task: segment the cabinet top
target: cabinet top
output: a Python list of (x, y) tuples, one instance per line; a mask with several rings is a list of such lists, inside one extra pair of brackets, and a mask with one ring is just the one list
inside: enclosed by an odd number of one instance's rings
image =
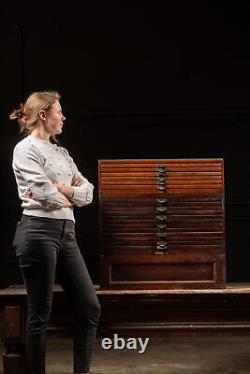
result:
[(184, 161), (188, 162), (192, 161), (193, 162), (198, 161), (196, 162), (203, 161), (212, 162), (216, 162), (220, 161), (221, 162), (225, 160), (222, 158), (174, 158), (162, 159), (152, 158), (148, 159), (140, 158), (128, 158), (126, 159), (98, 159), (98, 162), (106, 161), (111, 162), (120, 162), (139, 161), (141, 162), (144, 161), (146, 162), (151, 161), (149, 162), (154, 161), (158, 162), (169, 161)]

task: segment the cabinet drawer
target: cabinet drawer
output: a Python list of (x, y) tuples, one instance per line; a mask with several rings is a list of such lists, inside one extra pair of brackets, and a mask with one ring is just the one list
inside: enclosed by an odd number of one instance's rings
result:
[(184, 204), (199, 203), (201, 204), (206, 203), (210, 204), (215, 203), (223, 203), (223, 194), (205, 195), (207, 194), (194, 196), (186, 195), (173, 195), (163, 196), (160, 194), (147, 194), (139, 195), (125, 194), (117, 196), (118, 195), (113, 195), (105, 196), (100, 193), (99, 192), (99, 196), (101, 204), (107, 204), (132, 203), (149, 205), (156, 202), (159, 198), (160, 199), (168, 204)]
[(225, 278), (225, 260), (224, 255), (207, 255), (193, 256), (183, 255), (177, 256), (173, 255), (165, 256), (154, 256), (146, 255), (144, 256), (118, 255), (112, 256), (102, 256), (101, 261), (102, 286), (114, 289), (146, 289), (191, 288), (218, 288), (224, 286)]
[(154, 243), (159, 239), (166, 240), (170, 244), (204, 244), (218, 244), (222, 242), (224, 238), (223, 232), (210, 232), (212, 233), (204, 232), (185, 232), (173, 233), (166, 231), (163, 232), (151, 233), (129, 233), (131, 234), (123, 233), (104, 233), (102, 236), (102, 244), (107, 244), (122, 245), (122, 244), (131, 246), (150, 243)]
[(165, 211), (169, 215), (219, 215), (223, 214), (222, 202), (220, 201), (212, 203), (207, 202), (203, 203), (196, 202), (171, 202), (159, 203), (155, 200), (147, 204), (138, 202), (132, 203), (121, 202), (111, 203), (103, 203), (102, 205), (103, 211), (111, 216), (132, 215), (145, 215), (149, 215), (158, 214)]
[[(126, 233), (135, 232), (154, 232), (156, 229), (158, 223), (155, 217), (147, 217), (143, 216), (138, 219), (138, 217), (113, 217), (108, 220), (105, 214), (103, 217), (104, 222), (101, 229), (102, 232), (128, 232)], [(164, 219), (159, 222), (165, 222), (169, 231), (177, 232), (186, 231), (218, 231), (220, 232), (224, 230), (223, 222), (221, 218), (205, 217), (201, 218), (193, 217), (169, 217), (167, 218), (163, 217)]]
[[(135, 245), (107, 244), (102, 244), (100, 248), (101, 254), (110, 255), (115, 255), (118, 253), (122, 255), (156, 255), (163, 256), (176, 255), (187, 254), (191, 255), (204, 254), (224, 254), (224, 245), (223, 241), (218, 244), (207, 244), (179, 243), (174, 244), (169, 242), (167, 243), (160, 241), (156, 241), (149, 243), (142, 243)], [(163, 242), (164, 244), (163, 248), (159, 247)]]

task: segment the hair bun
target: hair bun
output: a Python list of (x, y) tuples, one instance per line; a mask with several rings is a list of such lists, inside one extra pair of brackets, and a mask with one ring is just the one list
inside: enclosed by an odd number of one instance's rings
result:
[(12, 120), (19, 119), (17, 120), (21, 119), (25, 119), (24, 118), (26, 115), (24, 111), (24, 105), (21, 103), (19, 108), (12, 111), (12, 113), (11, 113), (9, 118)]

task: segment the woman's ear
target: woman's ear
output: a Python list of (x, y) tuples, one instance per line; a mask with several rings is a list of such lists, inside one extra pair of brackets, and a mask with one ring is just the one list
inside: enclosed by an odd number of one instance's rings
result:
[(43, 121), (46, 121), (47, 117), (45, 110), (40, 110), (38, 114), (40, 119)]

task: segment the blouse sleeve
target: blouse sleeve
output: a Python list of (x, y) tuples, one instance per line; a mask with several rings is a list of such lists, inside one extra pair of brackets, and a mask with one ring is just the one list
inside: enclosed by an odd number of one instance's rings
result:
[(87, 205), (91, 203), (93, 199), (93, 193), (94, 187), (85, 177), (84, 179), (84, 183), (83, 185), (78, 187), (76, 186), (72, 186), (74, 190), (74, 195), (72, 199), (71, 199), (75, 204), (75, 205), (79, 207)]
[(13, 153), (13, 158), (12, 165), (18, 187), (20, 197), (27, 196), (28, 201), (28, 193), (31, 192), (32, 194), (32, 199), (36, 201), (41, 204), (44, 208), (60, 208), (64, 207), (65, 202), (65, 198), (63, 194), (61, 194), (46, 175), (43, 169), (41, 157), (35, 148), (31, 146), (28, 150), (25, 150), (20, 147), (16, 146)]
[(72, 180), (77, 177), (81, 177), (83, 181), (82, 185), (78, 187), (76, 186), (71, 186), (74, 190), (74, 195), (72, 199), (71, 200), (76, 206), (81, 207), (87, 205), (91, 203), (93, 199), (93, 195), (94, 185), (88, 181), (88, 179), (84, 177), (78, 169), (73, 159), (69, 154), (67, 150), (65, 148), (63, 149), (66, 154), (71, 165), (72, 173), (73, 171), (73, 176)]

